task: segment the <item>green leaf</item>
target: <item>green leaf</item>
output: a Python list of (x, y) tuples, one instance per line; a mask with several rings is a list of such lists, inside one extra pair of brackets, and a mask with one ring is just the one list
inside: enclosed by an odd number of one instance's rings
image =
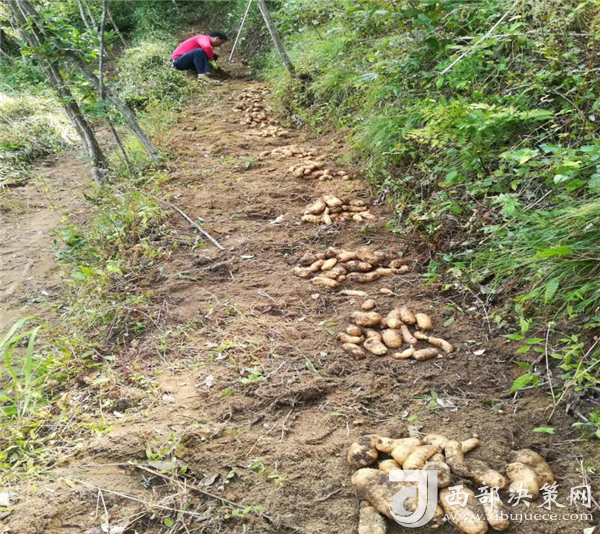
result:
[(559, 276), (550, 280), (546, 286), (544, 294), (544, 303), (546, 304), (550, 302), (554, 296), (559, 286), (561, 280)]
[(170, 518), (164, 518), (164, 523), (166, 527), (172, 527), (174, 524), (173, 520)]
[(538, 251), (536, 253), (538, 257), (542, 258), (546, 258), (559, 255), (568, 255), (573, 254), (574, 251), (570, 248), (566, 246), (558, 246), (556, 247), (550, 248)]
[(529, 373), (521, 376), (516, 379), (513, 384), (510, 390), (511, 394), (516, 392), (523, 388), (532, 382), (537, 378), (535, 374), (529, 374)]
[(551, 434), (555, 434), (555, 428), (551, 427), (538, 427), (533, 429), (533, 432), (538, 433), (544, 433)]
[(522, 334), (526, 334), (530, 327), (530, 321), (528, 321), (522, 317), (519, 319), (519, 323), (521, 330)]
[(518, 341), (524, 339), (524, 336), (520, 334), (511, 334), (503, 336), (510, 340), (513, 340)]
[(592, 191), (600, 191), (600, 173), (596, 173), (591, 176), (588, 184), (588, 188)]

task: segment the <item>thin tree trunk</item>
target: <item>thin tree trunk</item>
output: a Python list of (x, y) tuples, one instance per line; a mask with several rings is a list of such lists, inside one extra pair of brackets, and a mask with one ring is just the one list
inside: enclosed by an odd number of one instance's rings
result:
[(100, 42), (99, 65), (99, 94), (101, 99), (104, 100), (104, 58), (105, 48), (104, 35), (106, 23), (107, 11), (107, 0), (102, 0), (102, 11), (100, 27), (99, 34)]
[(264, 20), (266, 24), (272, 39), (283, 63), (286, 68), (291, 75), (295, 77), (295, 69), (284, 48), (276, 27), (266, 5), (265, 0), (257, 0), (258, 5)]
[[(104, 38), (107, 14), (108, 12), (108, 0), (102, 0), (102, 14), (100, 28), (100, 45), (99, 68), (99, 73), (98, 77), (99, 83), (99, 91), (100, 97), (104, 102), (105, 98), (104, 75), (104, 60), (103, 62), (105, 45)], [(111, 119), (107, 115), (106, 119), (110, 129), (122, 154), (128, 171), (130, 172), (131, 170), (130, 162), (125, 148)]]
[(115, 127), (113, 123), (110, 118), (107, 118), (108, 125), (122, 154), (126, 167), (129, 173), (131, 173), (131, 164), (127, 152)]
[[(8, 63), (10, 64), (14, 63), (14, 61), (12, 57), (3, 50), (4, 35), (4, 31), (0, 28), (0, 58), (5, 58)], [(0, 63), (1, 65), (1, 61), (0, 59)]]
[(81, 0), (84, 5), (86, 9), (87, 14), (93, 25), (93, 29), (97, 32), (98, 30), (98, 26), (96, 22), (92, 12), (89, 5), (86, 0)]
[(81, 18), (88, 32), (92, 33), (92, 29), (88, 21), (82, 5), (81, 0), (76, 0)]
[[(112, 104), (117, 109), (121, 112), (130, 128), (138, 138), (151, 158), (155, 161), (160, 161), (160, 156), (158, 152), (139, 124), (132, 110), (119, 97), (114, 94), (105, 86), (104, 89), (106, 100)], [(85, 77), (91, 81), (98, 92), (100, 92), (100, 87), (98, 77), (93, 74), (88, 64), (77, 55), (72, 52), (67, 50), (63, 50), (75, 63), (81, 70)]]
[(112, 16), (109, 6), (107, 4), (107, 12), (109, 20), (113, 28), (117, 34), (123, 45), (125, 48), (127, 45), (127, 43), (119, 29), (115, 21)]
[[(56, 92), (61, 101), (66, 112), (78, 133), (87, 152), (90, 160), (92, 175), (96, 184), (100, 185), (104, 180), (108, 167), (106, 160), (93, 131), (78, 105), (70, 89), (66, 84), (58, 66), (42, 60), (41, 65), (50, 84)], [(36, 9), (26, 0), (2, 0), (8, 6), (15, 19), (23, 40), (33, 47), (40, 47), (44, 42), (44, 32), (37, 22), (39, 18)], [(26, 32), (25, 27), (29, 27)]]

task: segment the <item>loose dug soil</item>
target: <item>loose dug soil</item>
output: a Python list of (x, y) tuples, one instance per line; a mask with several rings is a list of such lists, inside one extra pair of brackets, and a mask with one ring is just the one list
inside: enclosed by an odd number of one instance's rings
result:
[[(193, 218), (202, 216), (204, 228), (225, 247), (223, 252), (207, 241), (197, 246), (198, 233), (175, 211), (170, 219), (171, 233), (164, 241), (174, 252), (162, 263), (159, 281), (152, 287), (153, 299), (167, 310), (159, 330), (142, 338), (132, 352), (135, 371), (154, 381), (154, 394), (141, 402), (134, 392), (123, 391), (120, 412), (104, 416), (109, 431), (88, 443), (83, 451), (41, 480), (15, 489), (13, 512), (5, 520), (5, 533), (162, 532), (349, 533), (358, 531), (358, 503), (345, 457), (351, 441), (366, 432), (400, 438), (410, 431), (437, 432), (459, 440), (478, 435), (483, 445), (470, 455), (504, 472), (510, 450), (531, 447), (548, 460), (559, 482), (558, 501), (568, 506), (558, 512), (577, 513), (569, 504), (569, 487), (583, 484), (579, 469), (591, 463), (594, 449), (584, 442), (560, 408), (549, 423), (550, 405), (544, 393), (532, 391), (514, 401), (506, 394), (516, 375), (511, 350), (474, 309), (468, 312), (443, 299), (435, 285), (422, 285), (420, 274), (422, 259), (415, 244), (403, 242), (384, 228), (392, 213), (383, 205), (370, 207), (377, 220), (326, 227), (298, 223), (305, 206), (325, 193), (374, 201), (358, 170), (342, 165), (345, 146), (333, 136), (316, 139), (293, 129), (288, 137), (260, 137), (253, 128), (240, 124), (242, 114), (233, 110), (242, 91), (260, 84), (233, 78), (190, 105), (170, 134), (169, 178), (162, 193)], [(366, 245), (403, 254), (412, 260), (409, 274), (384, 278), (369, 284), (344, 284), (343, 288), (366, 290), (386, 310), (401, 304), (432, 315), (436, 334), (454, 343), (455, 353), (422, 363), (374, 357), (357, 361), (345, 354), (335, 336), (361, 301), (296, 277), (290, 271), (304, 252), (334, 246), (350, 249)], [(299, 162), (292, 158), (257, 157), (263, 151), (290, 144), (316, 149), (334, 170), (349, 170), (353, 180), (318, 181), (291, 177), (288, 168)], [(510, 528), (513, 533), (580, 533), (589, 523), (575, 520), (525, 521)], [(232, 517), (234, 507), (201, 493), (206, 492), (245, 506), (261, 506), (265, 511), (242, 510)], [(174, 474), (173, 456), (187, 465), (186, 475)], [(542, 425), (556, 427), (556, 436), (531, 432)], [(128, 462), (164, 471), (161, 476), (130, 466)], [(414, 532), (454, 532), (448, 523), (438, 531), (426, 526)], [(147, 449), (154, 451), (152, 467), (147, 464)], [(169, 529), (167, 517), (175, 521), (176, 530)], [(381, 287), (393, 290), (391, 295), (380, 294)], [(401, 531), (390, 523), (390, 532)]]

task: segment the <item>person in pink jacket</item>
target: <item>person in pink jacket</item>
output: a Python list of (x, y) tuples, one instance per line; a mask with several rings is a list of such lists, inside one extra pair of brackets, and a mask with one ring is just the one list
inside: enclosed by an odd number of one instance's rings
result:
[(218, 55), (214, 53), (213, 49), (221, 45), (229, 39), (225, 33), (218, 31), (213, 31), (206, 35), (198, 34), (184, 41), (176, 48), (171, 57), (171, 61), (174, 68), (178, 70), (187, 70), (194, 69), (200, 81), (209, 81), (208, 75), (214, 71), (217, 67), (216, 62)]

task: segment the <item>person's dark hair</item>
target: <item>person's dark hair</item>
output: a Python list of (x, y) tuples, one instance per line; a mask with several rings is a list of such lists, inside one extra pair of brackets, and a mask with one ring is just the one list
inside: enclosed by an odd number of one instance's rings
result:
[(209, 34), (210, 37), (213, 37), (223, 39), (221, 40), (226, 41), (228, 40), (228, 36), (223, 32), (219, 31), (211, 31)]

